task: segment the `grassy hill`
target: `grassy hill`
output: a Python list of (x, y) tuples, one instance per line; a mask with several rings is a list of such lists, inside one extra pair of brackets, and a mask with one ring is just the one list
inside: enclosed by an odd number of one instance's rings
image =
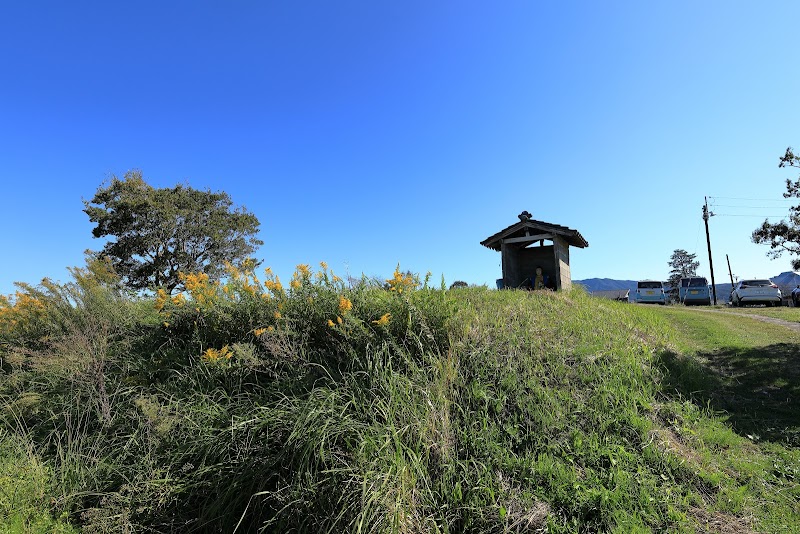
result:
[(301, 265), (287, 289), (268, 272), (265, 280), (234, 270), (224, 286), (190, 274), (185, 294), (132, 298), (96, 269), (76, 270), (73, 283), (23, 288), (14, 299), (0, 303), (1, 344), (0, 421), (0, 526), (11, 532), (332, 532), (800, 532), (797, 374), (775, 381), (774, 371), (789, 369), (797, 357), (797, 340), (764, 324), (750, 330), (746, 318), (726, 314), (723, 318), (676, 308), (656, 309), (592, 299), (580, 290), (569, 293), (439, 289), (397, 272), (384, 288), (369, 282), (347, 286), (324, 267), (317, 274)]

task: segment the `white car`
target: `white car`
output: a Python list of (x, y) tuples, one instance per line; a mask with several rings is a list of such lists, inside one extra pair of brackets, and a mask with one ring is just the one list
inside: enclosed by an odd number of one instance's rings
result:
[(768, 279), (752, 279), (750, 280), (741, 280), (735, 285), (731, 295), (731, 304), (734, 306), (741, 306), (749, 304), (764, 304), (768, 306), (776, 306), (782, 304), (782, 295), (778, 286)]

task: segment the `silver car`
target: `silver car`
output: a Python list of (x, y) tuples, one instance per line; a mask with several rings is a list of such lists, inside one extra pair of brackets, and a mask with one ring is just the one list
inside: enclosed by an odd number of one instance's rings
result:
[(768, 279), (752, 279), (750, 280), (741, 280), (735, 285), (731, 295), (731, 304), (734, 306), (741, 306), (749, 304), (764, 304), (768, 306), (774, 306), (782, 304), (782, 295), (778, 286)]

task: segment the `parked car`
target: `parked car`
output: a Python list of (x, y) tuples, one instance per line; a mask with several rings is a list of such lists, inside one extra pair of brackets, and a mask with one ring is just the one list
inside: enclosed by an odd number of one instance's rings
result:
[(740, 306), (750, 304), (765, 304), (769, 306), (774, 306), (782, 304), (782, 295), (778, 286), (768, 279), (752, 279), (750, 280), (741, 280), (735, 285), (731, 295), (731, 304), (734, 306)]
[(800, 285), (799, 285), (795, 288), (793, 288), (790, 294), (791, 298), (792, 304), (796, 307), (800, 306)]
[(638, 303), (657, 303), (663, 305), (666, 303), (666, 294), (665, 294), (663, 282), (650, 280), (643, 280), (638, 282), (637, 283), (637, 288), (634, 297), (634, 301)]
[(687, 305), (694, 304), (698, 304), (711, 305), (711, 291), (706, 277), (685, 277), (680, 279), (679, 290), (679, 301)]

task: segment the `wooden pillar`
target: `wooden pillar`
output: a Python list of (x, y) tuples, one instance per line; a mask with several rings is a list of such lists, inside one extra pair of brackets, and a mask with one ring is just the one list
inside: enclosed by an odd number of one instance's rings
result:
[(556, 268), (557, 285), (558, 289), (567, 291), (571, 290), (571, 275), (569, 263), (569, 245), (565, 240), (557, 236), (554, 239), (554, 252)]

